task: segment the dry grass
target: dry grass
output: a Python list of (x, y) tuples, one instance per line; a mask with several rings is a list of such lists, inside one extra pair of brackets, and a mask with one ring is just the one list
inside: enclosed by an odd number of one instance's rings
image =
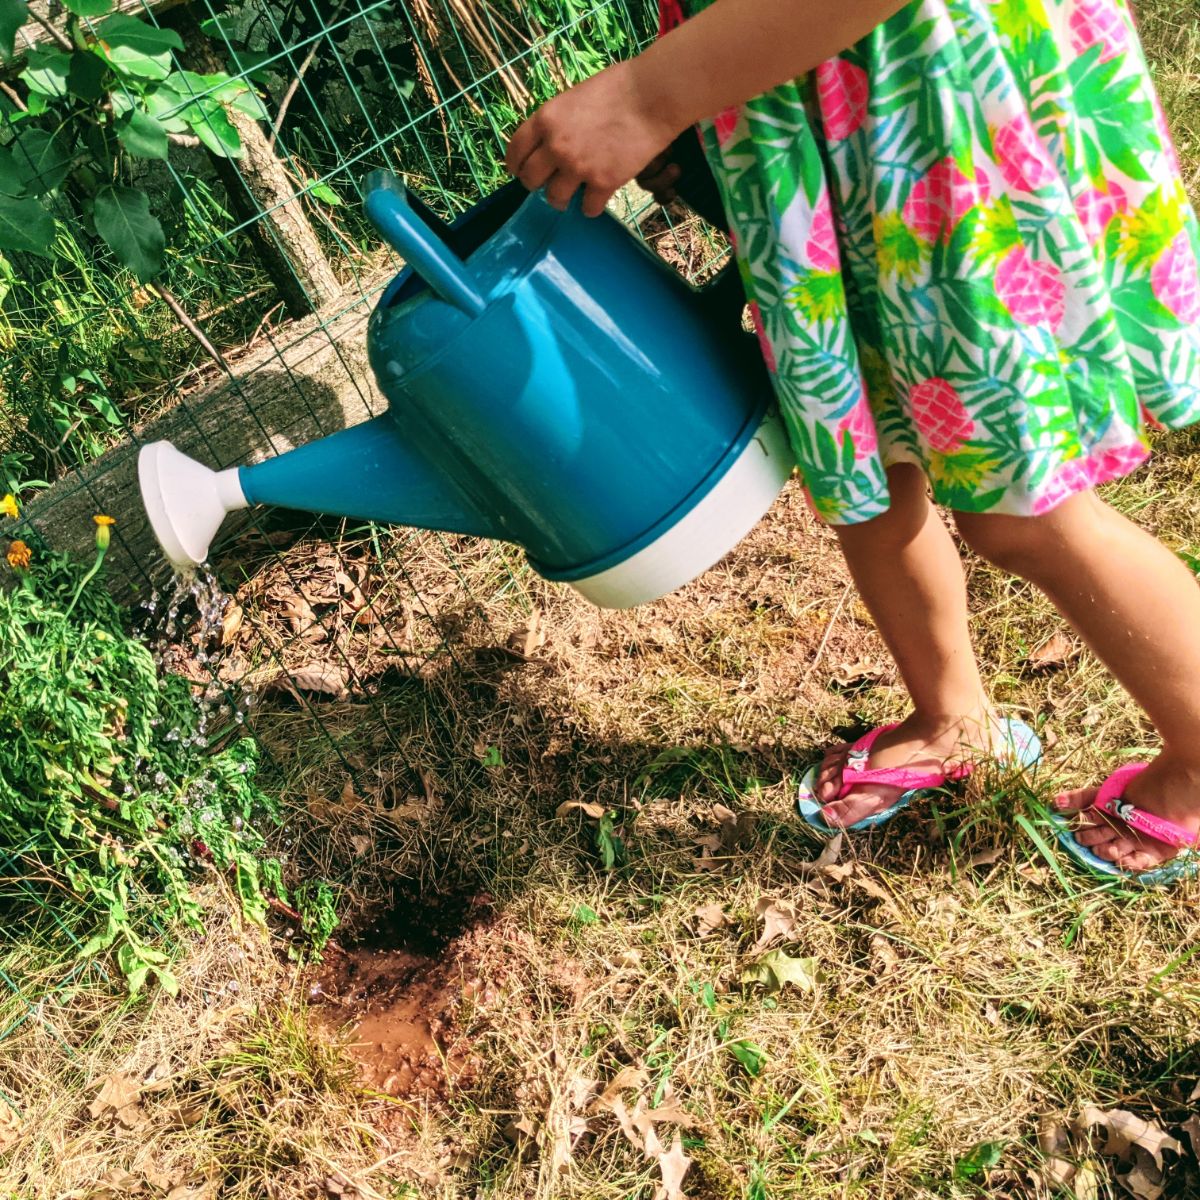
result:
[[(794, 777), (835, 730), (899, 715), (904, 705), (874, 628), (851, 590), (834, 542), (791, 489), (735, 555), (673, 598), (631, 613), (599, 613), (530, 575), (505, 548), (422, 537), (405, 546), (402, 570), (372, 572), (370, 598), (390, 632), (346, 626), (325, 640), (279, 637), (288, 654), (320, 660), (334, 643), (377, 697), (317, 702), (341, 756), (301, 709), (277, 705), (257, 716), (257, 731), (288, 769), (281, 785), (290, 816), (280, 841), (295, 874), (336, 879), (345, 930), (421, 950), (458, 988), (451, 1022), (473, 1065), (437, 1094), (390, 1097), (354, 1085), (350, 1061), (322, 1033), (338, 1010), (307, 1007), (311, 981), (256, 935), (219, 918), (207, 940), (182, 946), (180, 998), (122, 1007), (95, 978), (45, 1005), (0, 1050), (0, 1089), (21, 1113), (21, 1129), (0, 1117), (0, 1196), (51, 1198), (136, 1195), (188, 1197), (653, 1197), (659, 1170), (596, 1094), (623, 1077), (625, 1105), (679, 1103), (690, 1119), (680, 1146), (693, 1161), (683, 1191), (696, 1200), (852, 1197), (904, 1200), (1050, 1196), (1038, 1135), (1089, 1105), (1127, 1109), (1177, 1135), (1199, 1108), (1192, 1096), (1200, 1077), (1200, 885), (1161, 895), (1101, 886), (1042, 852), (1049, 835), (1038, 803), (1057, 783), (1080, 783), (1155, 743), (1143, 717), (1086, 651), (1071, 643), (1041, 664), (1030, 654), (1065, 630), (1036, 592), (968, 558), (979, 651), (1004, 709), (1038, 722), (1049, 750), (1033, 781), (984, 776), (874, 835), (846, 840), (836, 865), (810, 866), (820, 849), (790, 809)], [(1164, 437), (1152, 465), (1106, 496), (1185, 554), (1200, 556), (1200, 433)], [(1200, 40), (1194, 11), (1160, 0), (1138, 6), (1185, 158), (1200, 167)], [(794, 917), (780, 944), (809, 963), (808, 984), (767, 995), (741, 978), (774, 945), (756, 947), (768, 904)], [(1066, 1197), (1116, 1197), (1129, 1164), (1077, 1136), (1062, 1154), (1080, 1168)], [(163, 1062), (126, 1123), (86, 1112), (107, 1075), (144, 1079)], [(1165, 1198), (1200, 1196), (1200, 1167), (1184, 1136), (1181, 1153), (1166, 1153)], [(260, 578), (246, 613), (268, 636), (283, 603)], [(374, 546), (342, 546), (342, 554), (373, 562)]]

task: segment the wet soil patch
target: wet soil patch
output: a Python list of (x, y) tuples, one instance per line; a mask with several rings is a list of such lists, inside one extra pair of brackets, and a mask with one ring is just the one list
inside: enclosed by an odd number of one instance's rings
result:
[(474, 1002), (493, 998), (481, 961), (500, 936), (489, 896), (461, 891), (419, 894), (400, 886), (394, 907), (374, 919), (341, 953), (332, 953), (309, 974), (309, 991), (319, 1023), (332, 1034), (343, 1034), (349, 1055), (358, 1063), (364, 1085), (398, 1098), (442, 1099), (451, 1084), (467, 1084), (479, 1069), (468, 1019)]

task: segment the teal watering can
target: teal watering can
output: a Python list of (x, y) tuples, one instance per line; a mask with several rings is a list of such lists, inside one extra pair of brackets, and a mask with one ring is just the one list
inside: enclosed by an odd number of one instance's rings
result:
[(513, 182), (447, 226), (388, 174), (376, 171), (366, 180), (365, 209), (379, 233), (409, 264), (383, 292), (369, 323), (367, 355), (389, 407), (385, 414), (256, 465), (213, 471), (162, 442), (147, 444), (139, 455), (140, 486), (148, 515), (167, 556), (178, 569), (204, 561), (211, 540), (227, 511), (263, 504), (499, 539), (520, 545), (539, 575), (569, 584), (601, 607), (625, 608), (663, 596), (717, 562), (757, 523), (789, 477), (794, 462), (755, 340), (740, 329), (741, 285), (733, 271), (705, 289), (695, 290), (613, 217), (584, 218), (576, 203), (562, 213)]

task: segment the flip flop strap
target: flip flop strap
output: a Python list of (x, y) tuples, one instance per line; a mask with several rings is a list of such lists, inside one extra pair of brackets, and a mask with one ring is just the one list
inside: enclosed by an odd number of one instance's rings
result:
[(853, 788), (865, 784), (879, 784), (898, 787), (907, 792), (943, 786), (947, 782), (965, 778), (974, 769), (972, 764), (960, 764), (947, 771), (937, 772), (904, 767), (882, 768), (866, 768), (872, 745), (880, 735), (898, 727), (893, 723), (879, 726), (865, 734), (852, 745), (843, 772), (843, 782), (838, 798), (848, 795)]
[(1179, 824), (1141, 809), (1123, 799), (1125, 788), (1132, 779), (1146, 769), (1146, 763), (1133, 763), (1120, 768), (1107, 778), (1098, 791), (1092, 806), (1107, 815), (1117, 818), (1133, 829), (1151, 838), (1176, 848), (1186, 848), (1194, 846), (1200, 839), (1200, 835), (1194, 834)]

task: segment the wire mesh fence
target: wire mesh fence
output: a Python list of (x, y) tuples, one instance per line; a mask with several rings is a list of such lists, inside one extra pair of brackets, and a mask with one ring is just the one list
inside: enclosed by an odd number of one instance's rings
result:
[[(160, 272), (144, 282), (117, 261), (68, 175), (47, 199), (57, 220), (51, 253), (0, 255), (0, 486), (34, 496), (14, 532), (43, 550), (89, 546), (93, 512), (116, 517), (109, 581), (160, 646), (164, 668), (190, 678), (199, 692), (243, 716), (255, 700), (291, 706), (305, 720), (294, 753), (316, 738), (353, 779), (368, 747), (397, 746), (388, 704), (409, 682), (462, 653), (454, 630), (498, 601), (524, 617), (523, 566), (515, 552), (456, 537), (269, 510), (230, 527), (210, 559), (226, 601), (215, 624), (200, 622), (196, 595), (166, 580), (135, 489), (135, 452), (146, 441), (166, 436), (213, 467), (236, 466), (330, 433), (382, 410), (364, 356), (366, 317), (399, 263), (379, 245), (360, 213), (358, 183), (372, 167), (391, 168), (441, 216), (455, 215), (502, 182), (504, 137), (529, 107), (645, 42), (656, 18), (647, 0), (427, 0), (134, 3), (122, 0), (118, 12), (179, 35), (172, 65), (181, 92), (164, 99), (164, 124), (181, 119), (166, 158), (130, 162), (128, 181), (160, 216), (166, 245)], [(62, 28), (62, 6), (43, 1), (16, 37), (16, 55), (0, 76), (0, 152), (25, 153), (38, 108), (28, 72), (47, 63), (48, 29)], [(722, 248), (707, 232), (675, 228), (670, 216), (626, 198), (624, 212), (686, 276), (710, 272)], [(0, 1041), (98, 967), (75, 965), (53, 982), (31, 961), (26, 976), (0, 972)], [(0, 909), (45, 901), (21, 846), (0, 849)], [(80, 932), (57, 919), (49, 902), (37, 932), (46, 962), (78, 959)], [(437, 741), (448, 718), (426, 703), (422, 736)], [(76, 38), (104, 34), (100, 18), (79, 20)], [(415, 763), (410, 786), (419, 793), (422, 773)]]

